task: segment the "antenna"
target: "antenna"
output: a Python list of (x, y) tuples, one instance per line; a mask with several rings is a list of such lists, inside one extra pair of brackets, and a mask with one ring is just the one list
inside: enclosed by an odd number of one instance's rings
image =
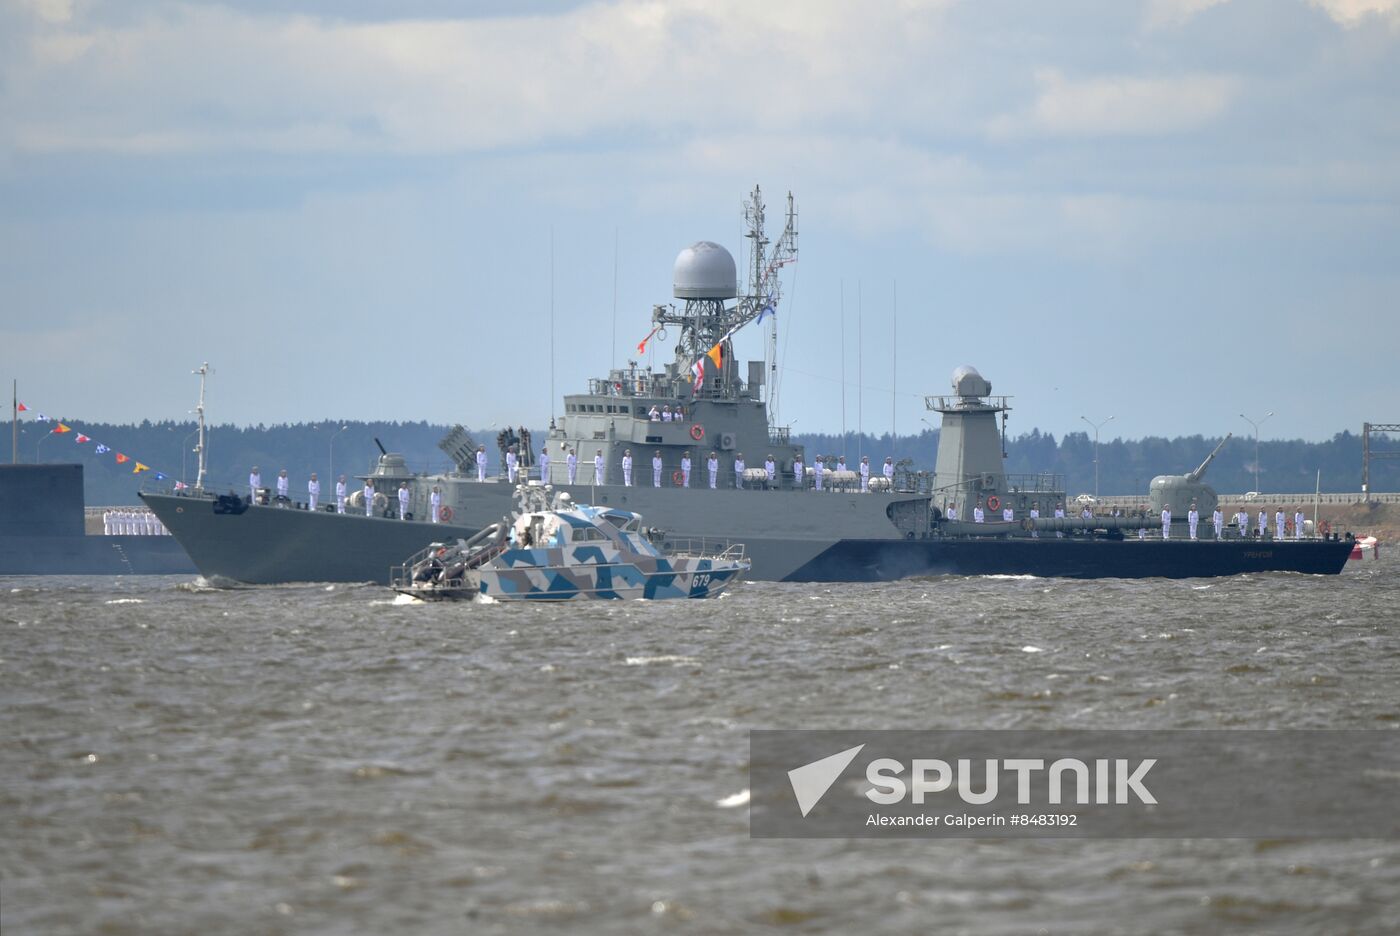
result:
[(549, 312), (550, 352), (550, 392), (548, 404), (548, 411), (552, 413), (555, 397), (555, 274), (554, 237), (554, 228), (551, 224), (549, 241), (550, 251), (550, 289)]
[(898, 346), (897, 331), (897, 279), (892, 284), (892, 381), (891, 404), (891, 449), (895, 447), (896, 431), (897, 389), (897, 350)]
[(202, 492), (207, 471), (207, 451), (205, 417), (205, 395), (207, 376), (212, 372), (207, 361), (203, 362), (200, 368), (191, 372), (200, 376), (200, 392), (196, 411), (197, 417), (199, 438), (196, 450), (198, 454), (198, 469), (195, 490)]
[(844, 313), (844, 279), (840, 285), (840, 321), (841, 353), (841, 375), (842, 451), (842, 457), (846, 454), (847, 429), (846, 422), (846, 339)]
[(858, 278), (857, 308), (858, 357), (857, 361), (858, 383), (858, 447), (857, 460), (863, 453), (863, 318), (862, 285)]
[[(615, 369), (616, 335), (616, 331), (618, 296), (619, 236), (618, 229), (615, 225), (614, 239), (613, 297), (612, 312), (612, 330), (610, 370)], [(551, 407), (553, 399), (551, 389)]]

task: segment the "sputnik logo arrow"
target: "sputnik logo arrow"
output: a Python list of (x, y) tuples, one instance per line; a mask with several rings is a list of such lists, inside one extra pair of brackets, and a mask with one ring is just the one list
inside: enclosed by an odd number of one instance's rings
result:
[(865, 745), (863, 744), (812, 762), (789, 771), (788, 775), (803, 818), (812, 810)]

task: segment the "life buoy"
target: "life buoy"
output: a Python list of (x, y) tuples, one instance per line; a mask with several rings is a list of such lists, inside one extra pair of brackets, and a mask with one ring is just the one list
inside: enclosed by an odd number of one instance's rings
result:
[(439, 511), (439, 517), (444, 522), (450, 522), (454, 515), (451, 506), (443, 505)]
[(683, 472), (680, 470), (673, 471), (672, 479), (673, 485), (678, 487), (682, 486), (684, 478)]
[(689, 433), (694, 440), (699, 441), (703, 439), (705, 434), (705, 430), (701, 424), (697, 423), (692, 425)]
[(1001, 503), (999, 499), (996, 495), (992, 495), (987, 498), (987, 508), (991, 510), (995, 510), (999, 509)]

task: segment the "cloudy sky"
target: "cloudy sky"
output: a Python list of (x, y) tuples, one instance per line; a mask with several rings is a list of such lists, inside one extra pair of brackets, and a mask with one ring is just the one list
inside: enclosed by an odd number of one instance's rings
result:
[[(93, 422), (185, 417), (198, 390), (190, 369), (211, 361), (210, 418), (249, 424), (345, 417), (544, 425), (560, 397), (625, 360), (648, 329), (651, 304), (668, 301), (675, 253), (699, 238), (740, 250), (742, 196), (761, 183), (774, 217), (788, 189), (798, 198), (801, 253), (779, 313), (780, 419), (801, 431), (837, 431), (844, 424), (875, 432), (922, 429), (923, 393), (943, 393), (957, 364), (975, 364), (1016, 407), (1010, 429), (1068, 432), (1113, 415), (1107, 437), (1252, 431), (1238, 415), (1271, 412), (1263, 437), (1317, 438), (1400, 417), (1400, 0), (1013, 0), (518, 2), (0, 0), (0, 376), (16, 378), (30, 407)], [(740, 358), (764, 356), (757, 332), (737, 341)]]

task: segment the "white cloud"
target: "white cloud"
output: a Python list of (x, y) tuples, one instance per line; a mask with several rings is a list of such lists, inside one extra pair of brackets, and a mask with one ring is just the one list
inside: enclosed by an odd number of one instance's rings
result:
[(1377, 16), (1387, 19), (1392, 27), (1400, 26), (1400, 0), (1308, 0), (1310, 5), (1324, 9), (1333, 20), (1346, 27), (1353, 28), (1362, 24), (1368, 17)]
[(1149, 0), (1146, 7), (1144, 19), (1146, 27), (1150, 30), (1182, 25), (1203, 11), (1226, 2), (1229, 0)]
[(301, 16), (252, 16), (213, 6), (163, 6), (125, 26), (72, 25), (31, 35), (25, 56), (4, 66), (9, 135), (19, 148), (114, 150), (337, 147), (404, 153), (490, 149), (572, 139), (584, 134), (642, 127), (654, 132), (682, 130), (720, 134), (741, 126), (790, 126), (836, 119), (857, 119), (886, 105), (905, 87), (949, 0), (910, 0), (862, 8), (846, 4), (716, 2), (709, 0), (592, 4), (555, 16), (355, 23)]
[(1225, 113), (1235, 89), (1235, 81), (1228, 76), (1193, 74), (1164, 78), (1141, 78), (1123, 75), (1074, 80), (1067, 78), (1057, 69), (1043, 69), (1035, 76), (1040, 89), (1030, 110), (1016, 115), (996, 117), (987, 125), (992, 137), (1000, 138), (1031, 134), (1078, 136), (1134, 136), (1171, 134), (1194, 130), (1210, 123)]

